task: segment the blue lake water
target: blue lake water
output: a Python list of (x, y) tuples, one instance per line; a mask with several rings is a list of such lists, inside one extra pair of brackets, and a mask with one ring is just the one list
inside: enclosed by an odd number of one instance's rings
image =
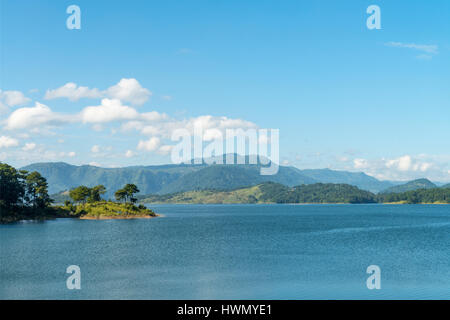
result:
[[(151, 208), (165, 217), (150, 219), (93, 221), (65, 219), (42, 222), (25, 222), (0, 226), (0, 299), (450, 299), (450, 206), (397, 205), (158, 205)], [(67, 290), (66, 285), (66, 267), (77, 264), (81, 269), (81, 290)], [(381, 269), (381, 290), (369, 290), (366, 285), (368, 265), (378, 265)]]

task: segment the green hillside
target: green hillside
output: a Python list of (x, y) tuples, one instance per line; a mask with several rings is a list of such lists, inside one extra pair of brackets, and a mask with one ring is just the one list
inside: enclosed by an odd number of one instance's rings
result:
[(212, 165), (195, 172), (188, 173), (176, 181), (163, 187), (160, 193), (165, 194), (183, 191), (200, 190), (208, 190), (212, 189), (219, 190), (230, 190), (245, 186), (250, 186), (266, 182), (277, 182), (291, 186), (301, 184), (308, 184), (315, 183), (316, 181), (297, 172), (294, 168), (288, 167), (280, 167), (279, 171), (276, 175), (266, 176), (260, 174), (260, 166), (256, 165)]
[(412, 181), (411, 181), (405, 184), (400, 185), (392, 187), (389, 188), (381, 192), (384, 194), (393, 193), (400, 193), (417, 190), (422, 189), (428, 189), (437, 188), (437, 186), (433, 183), (427, 179), (420, 179)]
[(211, 190), (192, 191), (175, 193), (166, 195), (152, 195), (141, 197), (140, 201), (144, 203), (184, 203), (213, 204), (238, 203), (372, 203), (376, 202), (376, 197), (373, 193), (361, 190), (353, 186), (342, 184), (315, 184), (298, 186), (293, 188), (276, 183), (269, 182), (255, 186), (237, 189), (229, 191)]
[(356, 186), (361, 189), (366, 190), (373, 192), (380, 192), (380, 191), (394, 186), (394, 183), (387, 181), (380, 181), (375, 178), (368, 175), (362, 172), (355, 172), (341, 171), (326, 169), (307, 169), (305, 170), (300, 170), (299, 169), (300, 173), (317, 181), (323, 183), (346, 184), (352, 185)]
[(388, 203), (395, 203), (418, 204), (450, 204), (450, 188), (434, 188), (430, 189), (421, 189), (409, 191), (401, 193), (379, 194), (378, 197), (379, 202)]

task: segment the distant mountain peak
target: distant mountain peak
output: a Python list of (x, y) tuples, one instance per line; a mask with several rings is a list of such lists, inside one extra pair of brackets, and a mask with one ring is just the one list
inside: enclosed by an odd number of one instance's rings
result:
[(388, 188), (382, 191), (382, 193), (401, 193), (409, 191), (412, 191), (420, 189), (428, 189), (437, 188), (437, 185), (433, 183), (429, 180), (425, 178), (419, 178), (421, 179), (416, 179), (403, 184), (402, 184)]

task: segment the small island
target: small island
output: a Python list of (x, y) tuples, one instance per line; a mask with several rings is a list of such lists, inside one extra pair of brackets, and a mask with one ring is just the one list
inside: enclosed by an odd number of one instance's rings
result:
[(73, 218), (94, 220), (150, 218), (159, 216), (157, 214), (143, 205), (136, 205), (137, 199), (134, 195), (140, 191), (135, 184), (128, 184), (114, 193), (116, 201), (102, 199), (102, 195), (106, 193), (106, 189), (102, 184), (91, 188), (84, 186), (80, 186), (69, 191), (68, 194), (73, 201), (66, 200), (63, 205), (53, 205), (54, 201), (48, 194), (48, 185), (46, 179), (37, 172), (20, 171), (4, 163), (0, 163), (0, 223), (9, 223), (24, 220), (43, 220), (61, 218)]

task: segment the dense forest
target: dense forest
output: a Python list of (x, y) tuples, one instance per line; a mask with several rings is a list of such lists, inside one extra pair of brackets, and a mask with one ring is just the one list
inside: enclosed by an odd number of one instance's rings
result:
[(435, 203), (450, 204), (450, 186), (446, 186), (441, 188), (425, 189), (414, 190), (401, 193), (397, 193), (383, 194), (378, 195), (378, 201), (384, 203), (394, 203), (399, 202), (411, 204), (430, 203)]
[(261, 186), (261, 189), (263, 193), (261, 200), (265, 202), (282, 203), (373, 203), (377, 202), (374, 194), (368, 191), (361, 190), (353, 186), (345, 184), (324, 184), (320, 183), (309, 185), (303, 185), (290, 188), (277, 184), (272, 183), (268, 183)]

